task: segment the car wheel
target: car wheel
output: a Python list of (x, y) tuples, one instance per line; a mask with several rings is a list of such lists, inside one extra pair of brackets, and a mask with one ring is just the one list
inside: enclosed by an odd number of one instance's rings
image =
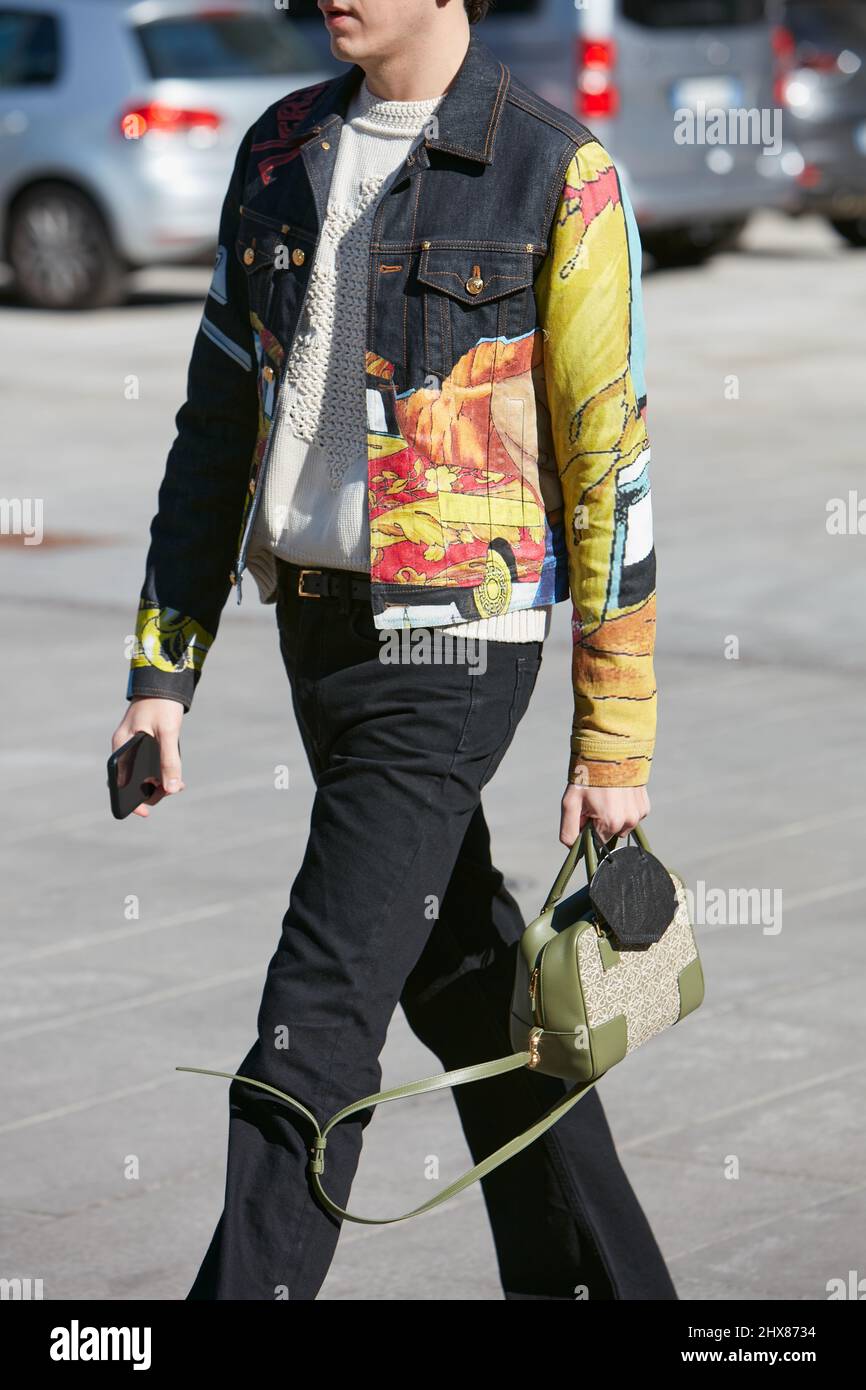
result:
[(651, 231), (641, 232), (641, 239), (644, 249), (651, 254), (658, 267), (692, 266), (701, 264), (715, 254), (734, 246), (746, 223), (746, 218), (728, 222), (696, 225), (669, 229), (656, 232)]
[(122, 297), (125, 280), (124, 268), (112, 244), (101, 215), (87, 196), (75, 189), (59, 184), (43, 184), (24, 193), (11, 210), (8, 242), (8, 258), (13, 270), (21, 299), (31, 306), (49, 309), (86, 309), (117, 303)]
[(831, 219), (831, 224), (839, 234), (852, 245), (856, 247), (866, 246), (866, 217), (860, 217), (849, 219)]

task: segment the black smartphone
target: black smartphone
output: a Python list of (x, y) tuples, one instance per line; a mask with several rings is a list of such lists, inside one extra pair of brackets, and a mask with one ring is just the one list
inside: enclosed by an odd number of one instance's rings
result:
[(161, 782), (160, 767), (160, 754), (158, 741), (150, 734), (142, 731), (138, 733), (111, 754), (107, 762), (108, 782), (112, 812), (115, 818), (121, 819), (127, 816), (138, 806), (149, 801)]

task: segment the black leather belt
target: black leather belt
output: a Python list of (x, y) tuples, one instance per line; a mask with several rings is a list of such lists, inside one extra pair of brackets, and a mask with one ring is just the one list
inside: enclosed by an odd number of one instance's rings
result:
[(327, 568), (300, 566), (280, 560), (279, 567), (281, 577), (289, 592), (305, 599), (338, 599), (345, 603), (350, 601), (370, 603), (371, 594), (370, 577), (361, 573)]

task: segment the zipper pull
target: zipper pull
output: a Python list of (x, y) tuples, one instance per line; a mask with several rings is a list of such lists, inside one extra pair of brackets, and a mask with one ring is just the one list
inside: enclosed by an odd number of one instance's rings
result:
[(241, 605), (242, 587), (242, 576), (239, 571), (236, 575), (235, 584), (237, 595), (237, 604)]
[(538, 985), (539, 967), (535, 966), (531, 973), (529, 981), (529, 996), (531, 1009), (534, 1015), (536, 1010), (537, 992)]

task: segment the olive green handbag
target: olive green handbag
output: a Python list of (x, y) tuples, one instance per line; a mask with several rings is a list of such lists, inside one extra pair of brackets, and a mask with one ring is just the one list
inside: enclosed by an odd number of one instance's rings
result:
[[(332, 1215), (362, 1224), (390, 1224), (429, 1211), (497, 1168), (551, 1128), (615, 1063), (653, 1036), (681, 1020), (701, 1004), (704, 992), (703, 973), (689, 917), (684, 881), (654, 858), (640, 826), (632, 832), (637, 845), (611, 849), (618, 837), (596, 852), (593, 829), (587, 825), (568, 855), (538, 917), (526, 927), (519, 946), (509, 1025), (513, 1055), (440, 1074), (367, 1096), (336, 1113), (322, 1129), (310, 1109), (277, 1088), (247, 1076), (189, 1066), (176, 1069), (242, 1081), (274, 1095), (308, 1119), (314, 1133), (309, 1169), (317, 1198)], [(328, 1132), (340, 1121), (371, 1106), (494, 1076), (523, 1067), (575, 1083), (538, 1121), (417, 1208), (389, 1219), (355, 1216), (331, 1201), (321, 1186)], [(563, 894), (581, 856), (586, 858), (587, 883), (563, 900)]]

